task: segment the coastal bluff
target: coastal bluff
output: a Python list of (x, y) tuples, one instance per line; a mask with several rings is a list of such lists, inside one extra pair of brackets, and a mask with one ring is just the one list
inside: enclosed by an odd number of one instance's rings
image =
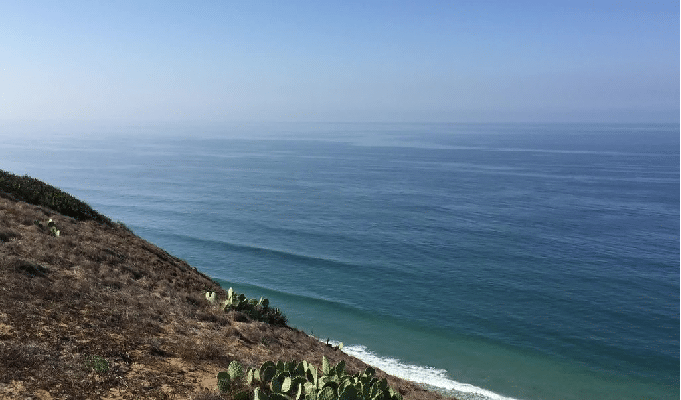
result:
[[(216, 282), (187, 263), (137, 236), (122, 223), (114, 222), (67, 193), (30, 177), (22, 177), (0, 170), (0, 399), (232, 399), (233, 394), (217, 392), (217, 373), (226, 369), (235, 359), (246, 367), (258, 367), (265, 361), (306, 360), (320, 367), (324, 356), (334, 365), (344, 359), (348, 372), (357, 373), (368, 367), (365, 363), (295, 328), (256, 321), (239, 312), (228, 312), (206, 299), (205, 291), (215, 292), (218, 299), (225, 299), (228, 295)], [(444, 397), (415, 384), (377, 371), (377, 376), (384, 377), (406, 399), (440, 400)]]

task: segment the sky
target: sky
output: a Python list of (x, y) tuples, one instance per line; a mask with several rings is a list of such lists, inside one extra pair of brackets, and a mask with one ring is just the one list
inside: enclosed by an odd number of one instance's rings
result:
[(679, 1), (428, 1), (333, 1), (115, 1), (3, 1), (0, 5), (0, 120), (57, 120), (137, 122), (222, 121), (431, 122), (679, 122), (680, 107)]

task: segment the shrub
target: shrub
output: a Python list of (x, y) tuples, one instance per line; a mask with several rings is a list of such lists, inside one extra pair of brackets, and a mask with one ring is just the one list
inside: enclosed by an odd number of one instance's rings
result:
[(29, 176), (18, 176), (0, 169), (0, 191), (18, 200), (39, 206), (48, 208), (64, 215), (80, 220), (93, 220), (100, 223), (111, 226), (116, 226), (109, 218), (102, 215), (83, 202), (55, 187)]
[[(243, 313), (251, 319), (275, 325), (286, 325), (287, 320), (286, 317), (279, 308), (271, 308), (269, 305), (269, 300), (265, 298), (260, 298), (259, 300), (246, 298), (244, 294), (236, 293), (230, 286), (227, 298), (223, 303), (225, 312), (231, 310)], [(216, 292), (206, 292), (205, 295), (207, 300), (212, 303), (217, 302)]]
[(104, 358), (99, 356), (89, 356), (86, 361), (86, 366), (92, 369), (99, 374), (103, 374), (109, 371), (110, 366), (108, 361)]

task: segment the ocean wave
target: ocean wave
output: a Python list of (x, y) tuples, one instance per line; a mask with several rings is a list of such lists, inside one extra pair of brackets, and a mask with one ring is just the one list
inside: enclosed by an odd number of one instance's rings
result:
[(293, 252), (285, 251), (259, 246), (229, 242), (221, 240), (214, 240), (188, 234), (172, 233), (165, 236), (173, 236), (183, 240), (199, 243), (203, 245), (208, 245), (237, 253), (242, 253), (256, 255), (260, 255), (268, 258), (283, 259), (296, 262), (322, 264), (332, 266), (336, 269), (343, 268), (353, 268), (360, 269), (364, 266), (332, 259), (328, 258), (324, 258), (306, 255)]
[[(288, 264), (308, 268), (319, 276), (323, 274), (343, 274), (347, 280), (360, 274), (365, 275), (370, 268), (375, 275), (390, 273), (390, 266), (385, 266), (378, 262), (368, 261), (362, 263), (342, 260), (332, 257), (323, 257), (287, 250), (283, 250), (251, 244), (233, 242), (214, 238), (207, 238), (197, 233), (178, 232), (163, 232), (162, 236), (188, 243), (193, 243), (202, 248), (209, 248), (217, 252), (226, 252), (244, 255), (272, 262), (284, 262)], [(416, 274), (416, 272), (406, 270), (402, 274)]]
[[(431, 367), (406, 364), (397, 359), (378, 355), (369, 350), (365, 346), (359, 345), (349, 345), (343, 347), (342, 351), (363, 361), (368, 364), (380, 369), (389, 374), (406, 380), (421, 384), (433, 390), (439, 391), (449, 395), (455, 396), (462, 400), (520, 400), (513, 398), (504, 396), (482, 388), (469, 384), (458, 382), (453, 380), (448, 377), (445, 370)], [(329, 342), (336, 346), (340, 343), (331, 341)]]

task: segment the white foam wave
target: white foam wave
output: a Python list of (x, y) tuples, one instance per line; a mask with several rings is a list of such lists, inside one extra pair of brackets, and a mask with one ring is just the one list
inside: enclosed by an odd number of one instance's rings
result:
[[(419, 366), (406, 364), (397, 359), (380, 356), (372, 352), (362, 345), (350, 345), (342, 347), (342, 351), (363, 361), (368, 364), (380, 369), (391, 375), (440, 390), (457, 397), (462, 400), (518, 400), (513, 398), (504, 396), (476, 386), (455, 381), (446, 376), (446, 370), (423, 366)], [(338, 345), (338, 342), (333, 342), (334, 345)]]

